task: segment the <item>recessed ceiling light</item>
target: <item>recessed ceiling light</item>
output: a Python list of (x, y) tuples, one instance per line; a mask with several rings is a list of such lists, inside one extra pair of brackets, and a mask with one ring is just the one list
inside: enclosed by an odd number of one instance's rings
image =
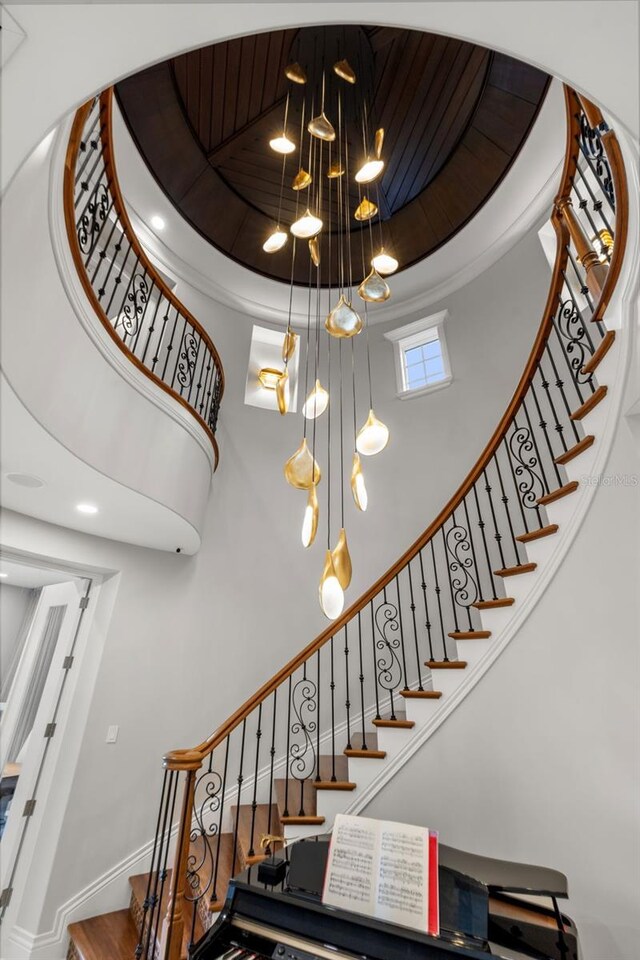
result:
[(7, 578), (8, 576), (9, 575), (5, 572), (0, 572), (0, 578)]
[(164, 229), (165, 225), (165, 220), (158, 215), (153, 215), (150, 220), (151, 226), (155, 229), (160, 230)]
[(45, 485), (44, 481), (37, 477), (36, 476), (24, 473), (8, 473), (6, 476), (7, 480), (18, 485), (28, 488), (38, 488)]
[(76, 505), (76, 509), (80, 512), (86, 514), (94, 514), (98, 513), (98, 507), (92, 504), (86, 503), (81, 503)]

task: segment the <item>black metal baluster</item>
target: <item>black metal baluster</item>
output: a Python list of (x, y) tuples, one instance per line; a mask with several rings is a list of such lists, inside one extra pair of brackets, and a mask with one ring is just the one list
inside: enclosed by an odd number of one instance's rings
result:
[(255, 856), (254, 843), (255, 822), (257, 807), (257, 789), (259, 766), (259, 760), (260, 742), (262, 735), (261, 723), (262, 721), (262, 701), (258, 707), (258, 711), (256, 735), (256, 745), (254, 771), (254, 777), (253, 794), (251, 806), (252, 811), (251, 818), (251, 825), (249, 847), (249, 857)]
[[(577, 369), (574, 369), (571, 363), (555, 316), (552, 316), (552, 328), (555, 333), (560, 350), (563, 357), (572, 382), (578, 396), (579, 406), (584, 400), (578, 375), (583, 363), (579, 363)], [(592, 377), (588, 377), (584, 382), (589, 386), (592, 393), (596, 390), (593, 385)], [(560, 381), (559, 389), (564, 390), (564, 382)], [(547, 341), (547, 349), (550, 349), (549, 337)], [(582, 327), (586, 330), (584, 323)], [(594, 353), (592, 348), (591, 353)]]
[(571, 250), (569, 245), (567, 245), (568, 260), (578, 281), (580, 288), (580, 292), (584, 297), (592, 315), (594, 311), (594, 305), (592, 297), (586, 282), (586, 277), (583, 277), (578, 269), (576, 260)]
[[(111, 228), (101, 251), (100, 252), (95, 264), (94, 270), (90, 277), (90, 282), (95, 291), (97, 284), (97, 276), (101, 266), (106, 260), (108, 249), (114, 234), (119, 225), (119, 220), (115, 219), (108, 219), (111, 224)], [(101, 293), (98, 289), (97, 294)]]
[[(484, 595), (480, 571), (477, 560), (473, 535), (472, 526), (470, 520), (467, 502), (467, 496), (462, 500), (471, 551), (473, 566), (476, 575), (475, 580), (477, 595), (474, 602), (484, 600)], [(467, 610), (469, 625), (469, 630), (473, 629), (470, 611), (471, 604), (467, 604)]]
[(357, 615), (358, 621), (358, 637), (359, 659), (359, 677), (360, 691), (362, 739), (361, 749), (366, 751), (367, 747), (366, 741), (365, 720), (364, 684), (365, 677), (364, 675), (363, 660), (362, 635), (361, 614), (359, 610)]
[(135, 955), (138, 960), (142, 956), (145, 924), (148, 918), (149, 908), (154, 905), (151, 889), (153, 882), (157, 883), (161, 853), (163, 845), (162, 838), (164, 834), (164, 828), (163, 813), (166, 817), (167, 795), (167, 788), (171, 781), (171, 772), (164, 769), (161, 797), (155, 831), (150, 868), (147, 879), (146, 891), (142, 906), (142, 917), (138, 943), (135, 950)]
[(423, 599), (425, 610), (425, 625), (427, 633), (429, 652), (429, 659), (433, 661), (434, 659), (431, 630), (431, 622), (429, 610), (427, 591), (427, 587), (424, 570), (422, 551), (422, 548), (419, 552), (419, 557), (421, 577), (421, 587), (423, 594)]
[[(147, 312), (152, 301), (153, 294), (156, 289), (155, 281), (151, 279), (150, 285), (145, 295), (146, 299), (144, 310), (141, 316), (134, 342), (130, 346), (129, 348), (134, 355), (137, 355), (138, 342), (145, 326), (144, 322), (146, 318)], [(148, 276), (145, 268), (145, 282), (147, 282)], [(155, 311), (154, 313), (154, 320), (155, 318)]]
[[(109, 301), (105, 308), (106, 317), (110, 317), (113, 301), (117, 292), (121, 290), (120, 285), (122, 281), (122, 277), (128, 261), (132, 248), (128, 238), (125, 237), (127, 245), (126, 252), (119, 271), (113, 282), (113, 287)], [(119, 322), (119, 318), (122, 308), (122, 299), (120, 299), (118, 308), (115, 310), (116, 316), (114, 322), (114, 329), (117, 329)], [(115, 265), (115, 257), (113, 262)]]
[[(373, 604), (373, 599), (369, 603), (370, 611), (371, 629), (373, 664), (374, 683), (376, 710), (376, 714), (375, 719), (381, 719), (379, 703), (379, 682), (377, 664), (376, 643)], [(391, 719), (395, 719), (392, 715)]]
[[(581, 167), (578, 163), (577, 170), (584, 185), (591, 198), (594, 212), (599, 215), (604, 225), (605, 230), (614, 238), (614, 232), (610, 223), (603, 211), (602, 206), (602, 201), (597, 199), (589, 182)], [(576, 189), (577, 196), (579, 195), (574, 179), (573, 184)], [(594, 225), (594, 230), (597, 236), (599, 232)]]
[(494, 454), (493, 459), (496, 467), (501, 493), (501, 500), (504, 506), (508, 526), (512, 542), (516, 560), (516, 565), (520, 565), (520, 559), (518, 549), (518, 544), (516, 539), (509, 508), (509, 499), (503, 481), (497, 454)]
[[(166, 376), (167, 368), (173, 349), (173, 344), (178, 321), (179, 314), (177, 309), (174, 306), (175, 314), (169, 342), (166, 349), (166, 356), (161, 378), (166, 384), (167, 380)], [(170, 307), (167, 310), (167, 318), (170, 312)]]
[(494, 538), (496, 542), (500, 558), (502, 569), (506, 568), (506, 564), (502, 544), (502, 536), (499, 529), (492, 496), (492, 488), (488, 478), (487, 469), (483, 468), (483, 475), (485, 482), (484, 488), (486, 492), (493, 524), (494, 532)]
[(404, 690), (408, 690), (409, 688), (407, 677), (406, 661), (402, 615), (400, 594), (399, 579), (396, 573), (395, 580), (396, 584), (397, 606), (399, 623), (400, 637), (400, 643), (402, 659), (402, 664), (404, 683)]
[(239, 770), (237, 780), (238, 787), (237, 788), (236, 811), (234, 830), (232, 868), (232, 875), (235, 875), (237, 854), (239, 822), (241, 803), (241, 796), (243, 780), (243, 767), (245, 743), (246, 731), (246, 717), (242, 723), (241, 744), (239, 760)]
[[(450, 590), (450, 595), (455, 632), (458, 632), (460, 628), (457, 615), (457, 605), (455, 601), (454, 596), (451, 573), (448, 560), (447, 559), (447, 545), (444, 530), (444, 523), (440, 530), (443, 546), (443, 553), (447, 570), (447, 580)], [(453, 521), (455, 527), (455, 518), (454, 516)], [(444, 629), (443, 631), (443, 639), (444, 637)]]
[[(553, 356), (549, 348), (549, 341), (545, 345), (545, 351), (550, 361), (555, 378), (555, 385), (559, 391), (567, 416), (569, 422), (573, 427), (576, 442), (579, 438), (579, 435), (575, 423), (571, 418), (572, 411), (564, 391), (564, 385), (562, 380), (559, 376)], [(555, 417), (555, 407), (553, 411)]]
[(345, 623), (344, 630), (344, 637), (345, 645), (344, 649), (345, 661), (345, 686), (346, 694), (345, 703), (346, 715), (347, 749), (351, 749), (350, 713), (350, 709), (351, 705), (350, 698), (349, 671), (349, 656), (348, 633), (348, 627)]
[[(544, 435), (550, 458), (556, 477), (558, 487), (562, 486), (562, 481), (559, 469), (555, 459), (556, 455), (553, 449), (547, 428), (548, 424), (544, 416), (536, 392), (533, 378), (530, 387), (538, 415), (539, 423)], [(544, 390), (548, 391), (548, 384), (541, 364), (539, 361), (537, 370), (540, 375), (542, 385)], [(565, 453), (567, 449), (566, 443), (560, 430), (560, 437)], [(547, 387), (545, 389), (545, 382), (547, 383)]]
[(449, 662), (446, 644), (444, 623), (441, 600), (441, 590), (438, 577), (434, 546), (434, 537), (431, 538), (430, 544), (433, 568), (434, 574), (435, 590), (437, 602), (443, 651), (444, 653), (443, 662)]
[(277, 687), (273, 692), (272, 732), (271, 744), (269, 752), (270, 758), (269, 793), (268, 810), (267, 831), (268, 835), (272, 833), (272, 812), (273, 798), (274, 776), (274, 764), (276, 751), (275, 746), (276, 724), (277, 692)]
[(613, 213), (615, 213), (615, 203), (607, 190), (605, 189), (602, 178), (598, 173), (593, 163), (593, 159), (588, 154), (580, 137), (576, 137), (581, 151), (593, 175), (609, 205)]
[[(183, 318), (183, 328), (179, 340), (180, 346), (177, 353), (172, 375), (169, 385), (174, 388), (176, 378), (178, 374), (180, 363), (182, 350), (185, 340), (185, 334), (187, 326), (187, 322), (186, 318)], [(180, 389), (180, 394), (182, 397), (184, 386), (181, 382)], [(177, 310), (177, 316), (181, 316), (180, 315)]]
[(406, 567), (408, 576), (410, 595), (410, 608), (412, 617), (417, 671), (418, 681), (418, 690), (423, 690), (422, 681), (422, 665), (419, 652), (417, 625), (415, 612), (416, 608), (414, 597), (411, 567), (411, 560)]
[[(505, 436), (502, 442), (504, 446), (507, 459), (509, 465), (514, 487), (516, 494), (522, 520), (524, 531), (528, 533), (529, 529), (525, 513), (522, 496), (522, 491), (517, 481), (510, 450)], [(514, 415), (513, 424), (513, 429), (512, 438), (517, 434), (519, 429)]]
[[(152, 336), (155, 331), (155, 327), (158, 313), (162, 298), (160, 291), (158, 291), (158, 296), (152, 320), (147, 330), (146, 342), (140, 360), (146, 367), (146, 357)], [(154, 355), (152, 371), (158, 358)]]
[(588, 206), (588, 202), (585, 196), (583, 197), (574, 178), (572, 178), (572, 189), (578, 201), (577, 206), (573, 203), (574, 209), (578, 209), (583, 211), (588, 221), (595, 240), (599, 240), (599, 231), (594, 221)]
[(330, 680), (331, 702), (331, 749), (332, 753), (331, 766), (332, 768), (331, 781), (336, 783), (335, 754), (335, 691), (334, 668), (334, 639), (331, 635), (330, 642)]
[[(540, 467), (542, 481), (545, 494), (549, 494), (550, 490), (543, 458), (538, 445), (538, 439), (534, 430), (527, 406), (525, 396), (522, 403), (521, 408), (524, 412), (536, 459)], [(539, 522), (542, 527), (539, 507), (536, 507)], [(533, 392), (533, 385), (531, 389)]]
[(478, 526), (480, 530), (491, 587), (492, 595), (492, 599), (498, 600), (495, 581), (493, 570), (493, 565), (490, 558), (485, 531), (486, 525), (482, 515), (477, 489), (478, 481), (472, 486), (478, 519)]
[(318, 721), (316, 729), (316, 770), (315, 781), (319, 783), (321, 779), (320, 772), (320, 753), (321, 709), (320, 697), (321, 683), (321, 676), (320, 649), (318, 648), (316, 656), (317, 698)]
[[(155, 901), (150, 920), (144, 955), (146, 957), (153, 958), (155, 953), (155, 940), (159, 940), (160, 928), (163, 919), (160, 915), (162, 904), (165, 883), (167, 878), (171, 831), (172, 829), (179, 783), (179, 771), (172, 771), (173, 777), (173, 789), (168, 810), (168, 818), (165, 822), (166, 826), (162, 829), (165, 837), (165, 842), (161, 865), (158, 873), (159, 885), (157, 881), (154, 896)], [(150, 943), (154, 946), (150, 953)]]
[(291, 723), (292, 691), (292, 675), (289, 676), (288, 691), (287, 724), (287, 743), (285, 767), (285, 786), (284, 809), (283, 816), (288, 817), (289, 815), (288, 803), (289, 795), (289, 767), (290, 745)]
[(217, 842), (211, 898), (212, 905), (218, 901), (217, 888), (217, 883), (221, 849), (224, 808), (226, 789), (229, 754), (231, 734), (226, 737), (225, 752), (225, 756), (220, 794), (221, 799), (217, 833)]

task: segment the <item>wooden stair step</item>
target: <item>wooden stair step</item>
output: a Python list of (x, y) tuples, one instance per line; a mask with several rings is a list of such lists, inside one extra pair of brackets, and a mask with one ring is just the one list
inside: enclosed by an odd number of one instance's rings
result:
[(453, 631), (448, 633), (449, 637), (455, 640), (474, 639), (487, 639), (491, 637), (491, 631), (485, 630), (471, 630), (467, 631)]
[(330, 781), (313, 781), (312, 787), (316, 790), (324, 790), (351, 791), (355, 789), (357, 785), (355, 782), (345, 781)]
[[(137, 931), (141, 926), (143, 918), (143, 906), (149, 886), (149, 875), (145, 873), (129, 877), (129, 883), (131, 891), (130, 913), (133, 917)], [(193, 901), (183, 898), (183, 908), (184, 924), (180, 958), (187, 958), (191, 935), (192, 919), (195, 906)], [(157, 938), (159, 938), (162, 927), (162, 922), (168, 907), (172, 871), (168, 869), (162, 890), (159, 908), (154, 917), (154, 926), (157, 926)], [(194, 931), (194, 942), (201, 938), (205, 931), (201, 918), (196, 911)], [(154, 886), (152, 882), (151, 893), (153, 893)], [(157, 890), (161, 890), (159, 884)]]
[(567, 451), (556, 458), (555, 459), (555, 463), (559, 465), (563, 465), (569, 462), (586, 450), (592, 446), (595, 441), (595, 437), (592, 435), (587, 435)]
[(68, 956), (69, 960), (130, 960), (134, 957), (138, 939), (138, 930), (129, 910), (123, 909), (70, 924), (68, 930), (71, 941)]
[(531, 531), (516, 537), (517, 541), (524, 544), (555, 534), (559, 529), (557, 524), (551, 524), (537, 530)]
[(481, 610), (507, 607), (513, 605), (515, 601), (514, 598), (508, 597), (503, 598), (498, 598), (487, 600), (476, 601), (471, 605), (476, 609)]
[(615, 332), (608, 330), (605, 334), (599, 345), (592, 356), (583, 366), (581, 372), (584, 375), (588, 375), (594, 372), (597, 367), (606, 355), (613, 344), (615, 337)]
[(425, 661), (425, 665), (432, 669), (464, 669), (467, 665), (466, 661), (451, 660), (443, 661), (427, 660), (429, 661)]
[(509, 577), (534, 571), (537, 567), (537, 564), (533, 562), (528, 562), (530, 563), (520, 564), (515, 566), (494, 571), (494, 575), (502, 577)]
[(598, 403), (604, 399), (608, 391), (608, 387), (604, 385), (600, 385), (591, 396), (587, 398), (579, 408), (571, 414), (571, 420), (578, 421), (584, 418)]
[(417, 690), (404, 690), (400, 691), (401, 695), (406, 699), (437, 699), (441, 698), (442, 694), (440, 691), (422, 689), (422, 690), (415, 689)]
[(378, 750), (378, 736), (376, 730), (363, 732), (360, 728), (359, 730), (351, 735), (351, 740), (343, 752), (346, 757), (347, 756), (363, 753), (369, 753), (382, 752)]
[(345, 748), (344, 754), (348, 757), (374, 759), (382, 759), (386, 758), (386, 751), (367, 748), (363, 749), (353, 748)]
[(545, 506), (558, 500), (576, 491), (579, 485), (578, 481), (574, 480), (551, 492), (537, 499), (537, 504), (541, 506)]
[(274, 782), (280, 823), (291, 822), (290, 818), (294, 816), (298, 817), (302, 816), (314, 818), (317, 814), (317, 804), (316, 793), (312, 788), (312, 781), (308, 779), (304, 781), (299, 781), (293, 778), (289, 778), (287, 788), (287, 780), (277, 778)]
[(407, 719), (405, 710), (396, 710), (393, 717), (389, 715), (371, 720), (374, 726), (382, 728), (390, 728), (411, 729), (415, 726), (415, 722)]
[(320, 825), (324, 824), (325, 820), (324, 816), (314, 815), (316, 816), (293, 816), (284, 816), (280, 818), (283, 825)]

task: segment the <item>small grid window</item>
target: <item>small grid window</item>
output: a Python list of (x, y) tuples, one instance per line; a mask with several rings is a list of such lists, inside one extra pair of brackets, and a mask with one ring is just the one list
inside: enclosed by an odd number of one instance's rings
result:
[(451, 371), (444, 333), (444, 324), (448, 315), (446, 310), (432, 316), (385, 333), (385, 338), (391, 341), (394, 346), (398, 390), (397, 395), (401, 399), (418, 396), (449, 384), (452, 379)]

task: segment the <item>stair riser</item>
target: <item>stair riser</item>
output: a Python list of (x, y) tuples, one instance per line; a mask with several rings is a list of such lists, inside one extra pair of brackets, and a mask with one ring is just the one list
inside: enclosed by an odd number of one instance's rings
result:
[[(558, 540), (560, 531), (557, 533), (551, 536), (529, 542), (525, 547), (528, 560), (537, 563), (540, 570), (558, 547)], [(570, 496), (577, 496), (577, 492)]]
[[(463, 669), (437, 669), (433, 671), (434, 677), (434, 684), (442, 693), (442, 700), (453, 693), (463, 680), (470, 667)], [(484, 641), (478, 641), (480, 644)]]
[(495, 641), (494, 636), (490, 639), (480, 640), (461, 640), (457, 641), (458, 657), (462, 660), (466, 661), (468, 665), (465, 671), (460, 671), (460, 673), (468, 673), (485, 655)]
[(382, 728), (378, 728), (378, 741), (380, 749), (387, 752), (387, 759), (392, 759), (401, 751), (408, 740), (414, 735), (415, 729), (406, 729)]
[[(357, 783), (359, 788), (365, 788), (378, 776), (387, 760), (386, 759), (375, 759), (357, 758), (351, 757), (349, 760), (349, 776), (352, 781)], [(345, 800), (349, 799), (345, 796)]]
[(293, 824), (287, 824), (283, 826), (284, 835), (288, 843), (307, 837), (312, 837), (326, 832), (326, 824), (303, 825)]
[[(535, 586), (540, 575), (540, 568), (528, 572), (504, 578), (505, 587), (510, 596), (514, 598), (515, 602), (512, 609), (517, 610), (517, 606), (526, 598)], [(523, 545), (520, 545), (519, 550), (523, 562), (527, 561), (526, 551)], [(557, 522), (554, 517), (552, 522)]]
[[(517, 611), (516, 603), (508, 607), (496, 608), (492, 608), (480, 611), (480, 619), (483, 629), (490, 630), (493, 638), (507, 626)], [(505, 582), (509, 596), (512, 596), (511, 589), (512, 584), (507, 580)]]
[(355, 799), (362, 790), (360, 783), (359, 790), (347, 791), (320, 791), (317, 800), (317, 810), (318, 814), (325, 817), (325, 824), (320, 832), (325, 832), (332, 827), (336, 814), (343, 812), (348, 805)]
[[(437, 712), (442, 703), (444, 696), (436, 700), (429, 700), (411, 699), (406, 701), (406, 711), (407, 719), (414, 721), (416, 725), (416, 730), (420, 728), (430, 721)], [(440, 691), (441, 685), (437, 676), (437, 686)]]

